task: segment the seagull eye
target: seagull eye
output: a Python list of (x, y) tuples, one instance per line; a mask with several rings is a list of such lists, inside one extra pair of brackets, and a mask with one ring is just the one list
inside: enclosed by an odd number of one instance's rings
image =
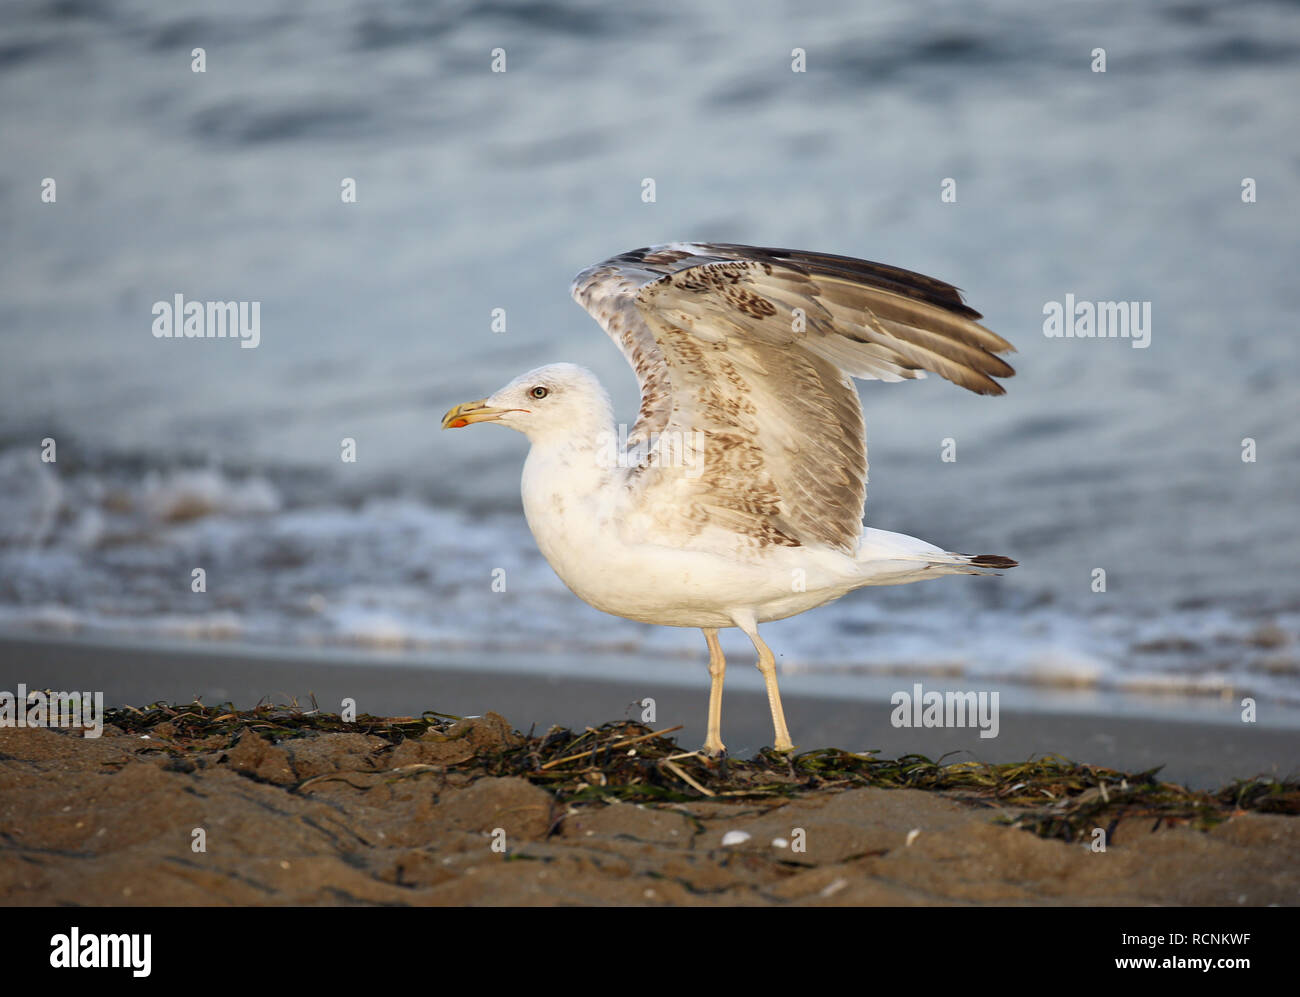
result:
[(538, 399), (542, 399), (548, 396), (549, 392), (547, 388), (543, 386), (537, 386), (530, 390), (531, 397)]

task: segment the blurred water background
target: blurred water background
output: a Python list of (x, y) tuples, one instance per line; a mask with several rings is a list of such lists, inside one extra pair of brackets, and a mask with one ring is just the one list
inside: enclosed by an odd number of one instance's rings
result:
[[(809, 248), (885, 261), (953, 281), (1019, 351), (1006, 398), (979, 398), (942, 381), (861, 385), (871, 448), (867, 522), (961, 550), (1012, 554), (1023, 565), (1006, 576), (871, 590), (765, 630), (785, 669), (823, 676), (832, 689), (891, 673), (1112, 697), (1174, 711), (1256, 695), (1275, 717), (1300, 711), (1300, 418), (1295, 321), (1300, 9), (1294, 2), (974, 2), (618, 4), (228, 0), (213, 2), (9, 2), (0, 30), (0, 630), (120, 640), (165, 637), (295, 648), (389, 650), (470, 662), (486, 651), (528, 662), (555, 655), (704, 673), (700, 634), (606, 618), (568, 593), (537, 553), (521, 516), (517, 484), (526, 441), (496, 427), (440, 434), (440, 413), (540, 363), (568, 359), (595, 369), (632, 422), (636, 383), (618, 352), (566, 293), (577, 269), (621, 250), (679, 238)], [(261, 301), (261, 345), (153, 338), (151, 306), (180, 292), (190, 299)], [(1152, 302), (1152, 344), (1045, 338), (1042, 306), (1065, 297)], [(190, 593), (192, 567), (207, 569), (208, 594)], [(43, 437), (57, 439), (57, 464), (38, 461)], [(358, 461), (339, 461), (341, 438), (357, 440)], [(357, 204), (341, 203), (342, 178), (357, 180)], [(957, 462), (939, 461), (942, 438), (957, 440)], [(1257, 181), (1258, 204), (1242, 203), (1242, 178)], [(57, 179), (57, 203), (40, 202), (44, 177)], [(191, 73), (192, 48), (206, 49), (206, 73)], [(506, 309), (507, 332), (491, 332), (492, 309)], [(946, 177), (957, 180), (957, 203), (939, 200)], [(807, 72), (791, 72), (792, 49), (805, 49)], [(507, 592), (492, 592), (492, 569), (506, 569)], [(1242, 462), (1244, 437), (1256, 440), (1258, 460)], [(1089, 69), (1097, 47), (1106, 49), (1107, 72)], [(655, 203), (640, 199), (645, 177), (656, 180)], [(1106, 593), (1091, 590), (1096, 567), (1107, 571)], [(508, 71), (489, 71), (498, 46)]]

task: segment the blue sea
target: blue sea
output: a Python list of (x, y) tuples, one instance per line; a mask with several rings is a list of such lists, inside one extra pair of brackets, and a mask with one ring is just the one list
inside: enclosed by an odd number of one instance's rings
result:
[[(888, 262), (952, 281), (1018, 351), (1005, 398), (976, 397), (942, 380), (861, 384), (872, 463), (866, 522), (958, 550), (1010, 554), (1022, 565), (1006, 575), (870, 590), (764, 630), (785, 671), (843, 695), (895, 676), (940, 676), (953, 684), (1014, 690), (1031, 706), (1103, 701), (1143, 712), (1235, 714), (1247, 696), (1273, 721), (1300, 716), (1300, 343), (1294, 314), (1300, 258), (1300, 5), (1276, 2), (661, 3), (149, 2), (10, 2), (0, 29), (0, 632), (122, 641), (174, 640), (464, 663), (501, 654), (523, 669), (543, 660), (594, 661), (612, 677), (652, 666), (705, 682), (700, 634), (604, 617), (569, 594), (539, 555), (523, 521), (517, 487), (525, 439), (496, 427), (440, 433), (440, 414), (543, 362), (573, 360), (598, 372), (626, 422), (636, 415), (636, 382), (617, 350), (567, 295), (573, 273), (615, 252), (671, 240), (713, 240), (810, 249)], [(185, 299), (260, 302), (260, 342), (154, 337), (154, 303)], [(1044, 308), (1066, 299), (1149, 302), (1151, 340), (1046, 337)], [(747, 657), (748, 641), (734, 633), (725, 647)], [(193, 568), (206, 571), (206, 592), (192, 592)]]

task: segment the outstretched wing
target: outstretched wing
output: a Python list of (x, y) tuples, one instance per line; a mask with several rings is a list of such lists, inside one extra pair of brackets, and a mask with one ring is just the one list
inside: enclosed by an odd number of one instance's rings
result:
[[(694, 523), (699, 534), (718, 526), (754, 544), (825, 545), (851, 554), (860, 535), (867, 474), (864, 424), (852, 377), (899, 381), (932, 371), (975, 392), (1000, 395), (1004, 389), (993, 378), (1011, 376), (1015, 371), (995, 354), (1013, 349), (1008, 342), (974, 321), (980, 317), (950, 284), (891, 266), (838, 256), (723, 244), (675, 243), (628, 252), (582, 271), (573, 282), (573, 295), (612, 336), (639, 377), (642, 405), (628, 442), (650, 445), (652, 470), (645, 473), (639, 486), (679, 512), (675, 530)], [(697, 442), (693, 467), (670, 467), (656, 441), (667, 438), (680, 445), (680, 433)]]

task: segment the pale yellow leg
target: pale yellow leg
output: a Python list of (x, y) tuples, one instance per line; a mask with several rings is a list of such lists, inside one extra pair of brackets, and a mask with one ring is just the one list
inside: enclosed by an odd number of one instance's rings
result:
[(719, 643), (717, 629), (702, 628), (709, 650), (709, 670), (711, 678), (711, 688), (708, 715), (708, 726), (704, 750), (706, 754), (716, 756), (725, 753), (725, 746), (720, 737), (722, 692), (725, 673), (725, 659)]
[(757, 666), (762, 674), (765, 682), (774, 728), (774, 749), (779, 752), (791, 752), (795, 747), (790, 737), (784, 716), (777, 680), (774, 655), (758, 634), (756, 621), (747, 620), (743, 623), (739, 624), (752, 641), (758, 654)]

